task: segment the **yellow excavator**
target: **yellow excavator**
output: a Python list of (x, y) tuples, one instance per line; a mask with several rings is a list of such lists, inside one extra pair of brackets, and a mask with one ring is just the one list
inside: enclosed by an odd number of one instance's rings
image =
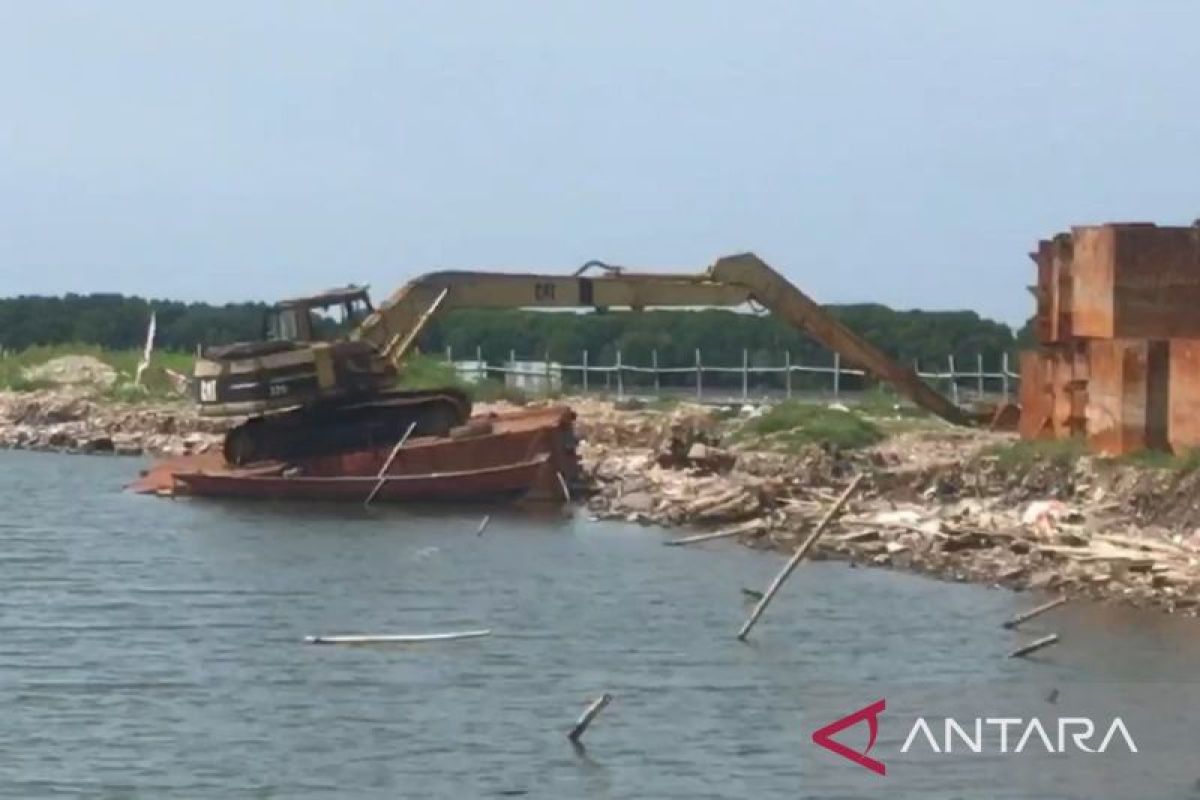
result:
[(351, 287), (280, 303), (269, 312), (266, 341), (207, 349), (196, 362), (193, 385), (201, 413), (214, 416), (253, 415), (227, 435), (224, 452), (229, 463), (242, 464), (268, 459), (285, 459), (360, 446), (369, 442), (393, 442), (411, 426), (417, 434), (440, 435), (465, 422), (470, 413), (470, 400), (457, 389), (396, 391), (400, 366), (434, 316), (454, 308), (563, 308), (734, 307), (750, 304), (761, 306), (886, 383), (908, 399), (953, 424), (966, 425), (972, 421), (962, 409), (836, 319), (757, 256), (742, 254), (724, 257), (700, 273), (638, 273), (599, 262), (589, 262), (571, 275), (454, 271), (435, 272), (418, 277), (394, 293), (378, 309), (372, 307), (365, 287)]

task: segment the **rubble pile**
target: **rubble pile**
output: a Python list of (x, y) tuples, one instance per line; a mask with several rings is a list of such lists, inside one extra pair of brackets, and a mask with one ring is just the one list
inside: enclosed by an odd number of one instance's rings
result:
[(59, 389), (50, 391), (20, 392), (0, 392), (0, 449), (17, 449), (93, 453), (176, 455), (219, 448), (225, 430), (232, 424), (230, 420), (202, 418), (185, 403), (130, 404), (95, 400), (85, 392)]

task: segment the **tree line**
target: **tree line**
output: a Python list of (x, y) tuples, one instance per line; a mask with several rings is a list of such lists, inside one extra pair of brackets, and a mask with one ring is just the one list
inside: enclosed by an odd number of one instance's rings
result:
[[(511, 350), (519, 356), (576, 363), (585, 349), (592, 364), (612, 364), (619, 350), (625, 363), (648, 364), (656, 351), (661, 367), (693, 365), (697, 347), (710, 365), (740, 365), (745, 348), (754, 366), (777, 365), (786, 351), (796, 363), (830, 363), (832, 356), (812, 339), (777, 318), (725, 310), (615, 311), (588, 313), (464, 309), (452, 311), (432, 321), (419, 342), (425, 352), (440, 353), (449, 345), (457, 358), (473, 358), (478, 347), (486, 361), (506, 361)], [(262, 338), (266, 304), (249, 302), (220, 305), (148, 299), (114, 294), (67, 295), (60, 297), (26, 296), (0, 299), (0, 347), (17, 351), (32, 346), (80, 342), (119, 350), (142, 346), (150, 313), (156, 312), (158, 347), (191, 352), (199, 345), (213, 345)], [(828, 306), (833, 315), (894, 358), (909, 364), (917, 360), (931, 366), (942, 366), (951, 354), (965, 366), (973, 364), (978, 353), (992, 366), (1018, 346), (1012, 328), (969, 311), (899, 311), (877, 304)]]

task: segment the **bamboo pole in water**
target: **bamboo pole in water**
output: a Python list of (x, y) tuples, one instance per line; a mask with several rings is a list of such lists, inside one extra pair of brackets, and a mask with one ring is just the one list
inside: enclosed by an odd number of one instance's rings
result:
[(864, 475), (859, 473), (838, 498), (806, 540), (800, 545), (784, 567), (772, 582), (737, 635), (738, 640), (744, 640), (768, 606), (778, 590), (813, 546), (862, 481)]
[(1013, 629), (1026, 622), (1064, 604), (1068, 601), (1066, 597), (1060, 597), (1035, 608), (1017, 615), (1001, 624), (1004, 629)]
[(1010, 653), (1008, 657), (1013, 658), (1026, 656), (1057, 643), (1059, 640), (1058, 634), (1052, 634), (1034, 641), (1019, 648)]

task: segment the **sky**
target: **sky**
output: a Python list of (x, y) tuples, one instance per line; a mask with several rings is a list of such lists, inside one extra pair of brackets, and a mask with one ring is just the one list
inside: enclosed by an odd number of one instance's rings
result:
[(381, 296), (428, 269), (511, 269), (565, 272), (592, 258), (650, 269), (699, 271), (723, 254), (753, 250), (821, 302), (880, 302), (901, 308), (969, 309), (1016, 324), (1032, 313), (1030, 250), (1037, 240), (1073, 225), (1117, 220), (1189, 224), (1200, 215), (1200, 115), (1197, 111), (1200, 3), (1128, 0), (971, 2), (700, 2), (689, 0), (554, 2), (89, 2), (0, 0), (0, 295), (106, 291), (219, 302), (284, 297), (349, 282), (367, 282)]

